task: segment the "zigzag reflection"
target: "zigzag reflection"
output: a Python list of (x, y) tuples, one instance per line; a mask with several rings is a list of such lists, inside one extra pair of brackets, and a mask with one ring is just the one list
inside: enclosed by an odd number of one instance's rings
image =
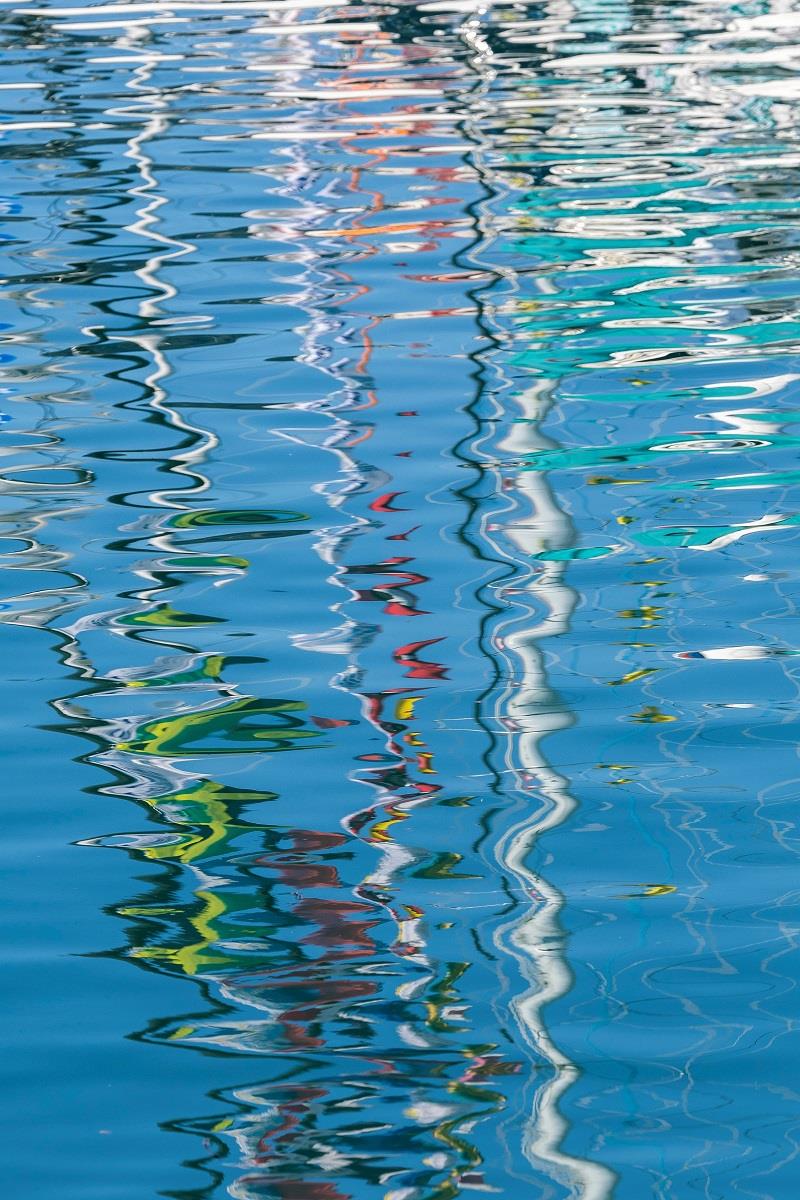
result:
[[(166, 647), (174, 653), (133, 667), (112, 666), (82, 704), (122, 714), (88, 722), (74, 706), (63, 706), (75, 729), (100, 745), (92, 760), (119, 780), (104, 792), (139, 800), (156, 821), (156, 832), (94, 839), (160, 866), (151, 890), (117, 909), (130, 924), (128, 955), (136, 964), (199, 982), (209, 1011), (151, 1022), (142, 1038), (235, 1058), (257, 1056), (264, 1077), (220, 1094), (221, 1114), (211, 1120), (170, 1122), (209, 1139), (208, 1173), (241, 1200), (263, 1196), (345, 1198), (355, 1189), (381, 1187), (392, 1200), (491, 1189), (493, 1128), (524, 1068), (506, 1031), (487, 1043), (486, 999), (496, 984), (491, 952), (472, 942), (472, 910), (504, 907), (505, 895), (473, 844), (478, 823), (463, 820), (456, 850), (441, 818), (480, 806), (485, 748), (455, 749), (448, 724), (453, 696), (469, 696), (487, 671), (479, 656), (455, 653), (448, 613), (428, 595), (431, 579), (456, 594), (463, 586), (464, 556), (418, 566), (414, 546), (436, 544), (424, 527), (439, 528), (439, 511), (403, 499), (414, 488), (436, 498), (443, 481), (404, 469), (415, 439), (398, 452), (391, 429), (353, 415), (396, 399), (377, 345), (385, 319), (346, 313), (350, 300), (365, 295), (377, 235), (421, 235), (393, 252), (442, 253), (441, 240), (471, 222), (462, 219), (385, 223), (373, 234), (367, 218), (388, 206), (377, 189), (356, 227), (318, 229), (312, 222), (332, 219), (325, 206), (304, 204), (302, 194), (324, 172), (303, 150), (294, 150), (277, 175), (280, 198), (300, 202), (306, 231), (293, 225), (293, 261), (302, 267), (291, 301), (305, 316), (299, 360), (321, 374), (331, 391), (294, 412), (325, 412), (325, 429), (273, 427), (273, 436), (299, 448), (333, 453), (341, 471), (337, 481), (314, 485), (341, 523), (318, 531), (317, 550), (346, 599), (331, 607), (341, 623), (330, 630), (290, 635), (296, 651), (338, 655), (346, 662), (330, 683), (336, 715), (313, 715), (306, 700), (245, 694), (226, 677), (264, 659), (220, 653), (213, 636), (221, 617), (174, 608), (170, 594), (213, 582), (248, 581), (248, 560), (207, 551), (258, 536), (291, 535), (306, 516), (289, 510), (190, 508), (188, 502), (213, 489), (207, 465), (216, 437), (189, 424), (168, 401), (169, 361), (158, 332), (125, 335), (151, 365), (142, 382), (150, 406), (190, 440), (190, 450), (170, 455), (170, 469), (191, 476), (190, 489), (151, 489), (148, 502), (163, 510), (142, 549), (161, 556), (136, 568), (149, 587), (132, 595), (137, 607), (98, 620), (138, 649)], [(538, 1091), (521, 1149), (534, 1167), (588, 1200), (608, 1195), (609, 1173), (560, 1149), (565, 1127), (557, 1105), (576, 1070), (547, 1033), (541, 1009), (570, 986), (566, 962), (541, 940), (558, 936), (559, 895), (525, 865), (533, 839), (568, 817), (573, 805), (566, 783), (546, 762), (539, 741), (569, 722), (548, 688), (538, 639), (566, 629), (574, 598), (558, 565), (549, 565), (536, 582), (535, 599), (550, 611), (535, 627), (497, 623), (497, 648), (522, 662), (522, 679), (493, 698), (494, 716), (509, 735), (507, 765), (526, 792), (533, 772), (548, 808), (543, 815), (507, 831), (496, 846), (498, 861), (538, 902), (533, 912), (498, 931), (496, 944), (517, 960), (530, 988), (513, 1003), (523, 1038), (554, 1074)], [(342, 774), (342, 788), (369, 788), (370, 800), (343, 819), (341, 829), (308, 827), (286, 812), (286, 791), (239, 786), (250, 754), (260, 776), (276, 754), (325, 744), (340, 735), (357, 767)], [(151, 293), (137, 313), (148, 326), (164, 321), (163, 308), (177, 293), (159, 274), (193, 247), (158, 232), (166, 207), (146, 145), (166, 130), (160, 97), (152, 97), (157, 114), (128, 145), (142, 180), (130, 193), (139, 207), (130, 231), (158, 248), (136, 275)], [(567, 545), (572, 531), (541, 480), (531, 473), (522, 486), (548, 545)], [(439, 188), (473, 183), (465, 169), (392, 166), (392, 147), (370, 156), (370, 184), (401, 170)], [(436, 317), (482, 316), (482, 307), (452, 302), (435, 310)], [(543, 415), (547, 399), (533, 390), (523, 403), (528, 422)], [(360, 201), (366, 182), (356, 167), (344, 198)], [(240, 764), (224, 775), (206, 774), (209, 757)], [(501, 450), (531, 452), (531, 424), (517, 447), (513, 435)], [(476, 68), (483, 44), (474, 29), (467, 38)], [(94, 616), (70, 630), (75, 637), (99, 625)], [(472, 618), (459, 616), (455, 629), (472, 636)], [(522, 531), (513, 535), (522, 554), (532, 547)], [(137, 68), (137, 88), (148, 84), (148, 65)], [(340, 347), (356, 344), (359, 354), (335, 358)], [(208, 628), (208, 646), (187, 645)], [(402, 314), (411, 321), (430, 315), (423, 308)], [(339, 154), (363, 153), (343, 140)]]
[[(547, 1029), (544, 1007), (571, 992), (573, 979), (566, 955), (565, 935), (559, 919), (565, 901), (558, 889), (530, 867), (530, 857), (539, 839), (568, 820), (578, 806), (568, 780), (552, 766), (541, 743), (549, 736), (571, 727), (575, 718), (548, 684), (544, 658), (546, 639), (566, 634), (579, 596), (566, 582), (566, 563), (549, 562), (526, 583), (523, 579), (514, 587), (514, 612), (495, 623), (494, 641), (508, 659), (508, 683), (497, 696), (495, 714), (507, 728), (505, 765), (524, 797), (536, 793), (541, 807), (504, 833), (495, 846), (498, 861), (521, 881), (536, 903), (528, 913), (497, 930), (496, 943), (516, 958), (531, 987), (511, 1003), (529, 1045), (552, 1067), (552, 1077), (537, 1090), (534, 1112), (525, 1124), (524, 1149), (530, 1159), (582, 1200), (609, 1200), (616, 1175), (601, 1164), (568, 1154), (561, 1147), (569, 1126), (558, 1105), (579, 1074), (579, 1068), (558, 1045)], [(560, 509), (543, 473), (532, 473), (514, 480), (518, 507), (504, 529), (509, 540), (528, 560), (543, 551), (569, 550), (576, 544), (573, 524)], [(552, 402), (548, 382), (541, 382), (517, 397), (523, 418), (498, 445), (513, 459), (551, 443), (538, 430)], [(520, 593), (530, 596), (531, 608), (522, 613)]]
[[(347, 484), (320, 488), (335, 507), (362, 505), (343, 530), (323, 531), (318, 548), (352, 605), (378, 605), (386, 618), (424, 620), (418, 639), (351, 618), (329, 634), (293, 635), (297, 650), (342, 654), (348, 662), (333, 688), (359, 696), (367, 735), (353, 780), (374, 790), (376, 799), (346, 820), (344, 832), (251, 820), (280, 797), (274, 791), (241, 787), (185, 770), (186, 759), (203, 763), (208, 755), (276, 754), (356, 724), (353, 716), (308, 716), (306, 702), (245, 696), (225, 676), (249, 659), (185, 645), (218, 618), (174, 609), (168, 597), (193, 568), (206, 579), (248, 569), (230, 556), (205, 556), (210, 525), (235, 539), (258, 523), (258, 512), (208, 510), (208, 521), (186, 506), (187, 493), (152, 492), (150, 501), (179, 510), (161, 521), (150, 543), (163, 557), (138, 569), (152, 587), (135, 595), (140, 607), (104, 620), (130, 644), (171, 646), (176, 653), (144, 666), (111, 669), (91, 697), (91, 708), (137, 697), (138, 712), (72, 726), (101, 743), (93, 759), (121, 781), (104, 791), (142, 801), (164, 831), (96, 839), (168, 868), (147, 894), (117, 909), (131, 924), (129, 957), (145, 967), (201, 980), (212, 1011), (152, 1023), (143, 1037), (220, 1054), (270, 1056), (269, 1081), (233, 1087), (223, 1100), (228, 1113), (210, 1122), (179, 1122), (217, 1143), (232, 1138), (242, 1157), (228, 1188), (234, 1196), (348, 1195), (327, 1179), (331, 1173), (371, 1187), (391, 1181), (398, 1198), (425, 1189), (444, 1195), (484, 1185), (483, 1157), (467, 1131), (505, 1102), (489, 1081), (520, 1069), (468, 1031), (459, 981), (471, 965), (430, 949), (431, 934), (423, 929), (428, 907), (414, 902), (423, 885), (405, 881), (413, 870), (438, 907), (448, 907), (437, 895), (472, 877), (459, 853), (396, 841), (397, 828), (444, 790), (435, 773), (455, 774), (418, 717), (434, 686), (449, 692), (447, 663), (419, 655), (442, 642), (441, 615), (422, 608), (416, 594), (430, 579), (407, 554), (344, 565), (355, 534), (407, 541), (412, 535), (393, 500), (390, 472), (352, 458), (346, 446), (363, 443), (365, 428), (335, 416), (322, 444), (337, 455)], [(346, 328), (311, 301), (320, 278), (296, 296), (307, 317), (302, 358), (327, 374), (346, 404), (362, 400), (371, 344), (367, 334), (355, 370), (328, 365), (330, 341)], [(158, 204), (154, 174), (138, 138), (135, 158), (146, 174), (147, 205), (135, 228), (152, 239)], [(170, 367), (153, 341), (140, 335), (135, 343), (155, 360), (145, 385), (162, 406)], [(357, 846), (380, 851), (380, 863), (354, 884), (352, 872)], [(198, 491), (210, 489), (195, 452), (191, 464)], [(279, 436), (312, 449), (302, 432), (278, 429)], [(181, 701), (147, 717), (146, 705), (161, 709), (173, 689)], [(146, 281), (158, 283), (159, 256), (145, 268)], [(368, 647), (376, 664), (366, 675), (358, 660)], [(470, 796), (447, 794), (448, 805), (470, 805)], [(284, 173), (284, 181), (306, 177), (297, 167)], [(440, 922), (445, 943), (451, 922)], [(367, 577), (375, 586), (351, 586)]]

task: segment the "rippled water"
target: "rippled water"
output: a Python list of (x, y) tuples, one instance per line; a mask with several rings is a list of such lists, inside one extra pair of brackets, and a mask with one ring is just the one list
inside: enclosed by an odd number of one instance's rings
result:
[(474, 1192), (582, 1200), (789, 1198), (800, 1183), (798, 1062), (797, 607), (800, 243), (798, 239), (800, 6), (789, 0), (638, 2), (316, 4), (313, 0), (184, 0), (41, 8), (3, 0), (0, 72), (2, 180), (1, 600), (6, 811), (2, 876), (6, 1187), (9, 1197), (207, 1200), (441, 1200)]

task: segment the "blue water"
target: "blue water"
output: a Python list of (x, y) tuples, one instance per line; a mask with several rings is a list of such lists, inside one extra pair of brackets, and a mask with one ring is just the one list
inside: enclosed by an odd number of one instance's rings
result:
[(451, 1200), (480, 1190), (515, 1200), (793, 1200), (800, 1186), (798, 620), (800, 346), (800, 6), (788, 0), (659, 4), (650, 0), (321, 4), (310, 0), (178, 0), (68, 7), (2, 0), (1, 26), (0, 664), (4, 754), (2, 900), (4, 1196), (48, 1200)]

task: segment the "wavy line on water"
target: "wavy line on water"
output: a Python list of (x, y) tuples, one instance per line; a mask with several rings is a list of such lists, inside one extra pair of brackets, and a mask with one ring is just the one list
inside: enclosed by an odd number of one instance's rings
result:
[[(577, 806), (566, 779), (550, 764), (540, 744), (546, 736), (571, 725), (574, 718), (549, 688), (541, 640), (567, 632), (578, 596), (565, 580), (565, 565), (555, 562), (533, 579), (519, 552), (526, 557), (538, 548), (543, 534), (556, 551), (574, 547), (575, 529), (548, 486), (545, 469), (535, 475), (517, 477), (513, 510), (490, 503), (476, 516), (473, 537), (487, 548), (495, 561), (511, 564), (515, 585), (508, 589), (508, 611), (494, 614), (485, 646), (489, 656), (501, 665), (493, 693), (481, 698), (482, 724), (489, 718), (507, 730), (501, 773), (508, 772), (525, 807), (535, 785), (542, 802), (539, 810), (493, 834), (492, 851), (503, 873), (518, 881), (524, 896), (535, 900), (510, 922), (494, 920), (493, 943), (516, 962), (527, 989), (512, 996), (511, 1007), (528, 1047), (550, 1067), (550, 1078), (536, 1087), (530, 1112), (522, 1116), (521, 1148), (528, 1162), (584, 1200), (610, 1200), (616, 1177), (604, 1164), (567, 1153), (562, 1147), (570, 1125), (558, 1106), (581, 1072), (548, 1031), (544, 1007), (571, 991), (572, 979), (559, 918), (565, 902), (561, 892), (530, 867), (530, 856), (539, 839), (566, 822)], [(494, 347), (477, 355), (487, 388), (507, 399), (491, 441), (504, 457), (531, 453), (532, 444), (545, 454), (555, 445), (538, 431), (553, 402), (546, 380), (511, 398), (513, 383), (506, 376), (505, 328), (498, 318), (501, 312), (489, 288), (475, 292), (484, 327), (496, 334)], [(509, 192), (503, 179), (492, 167), (492, 145), (477, 123), (470, 129), (474, 160), (488, 197), (479, 204), (481, 239), (463, 258), (471, 270), (487, 271), (512, 294), (519, 293), (519, 280), (511, 266), (496, 266), (492, 259), (495, 209)], [(473, 53), (472, 66), (487, 91), (495, 75), (492, 55), (478, 20), (460, 31)], [(503, 521), (512, 553), (492, 536), (493, 519)], [(482, 433), (469, 447), (479, 463), (486, 457)], [(512, 402), (522, 417), (518, 423), (509, 421)], [(503, 495), (503, 478), (497, 475), (496, 495)], [(517, 508), (524, 512), (524, 522), (515, 521)]]

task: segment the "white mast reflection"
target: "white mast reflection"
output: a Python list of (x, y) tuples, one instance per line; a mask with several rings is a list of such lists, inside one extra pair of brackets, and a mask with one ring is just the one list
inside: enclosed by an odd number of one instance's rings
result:
[[(507, 831), (496, 845), (496, 856), (503, 867), (510, 870), (537, 901), (535, 908), (498, 929), (496, 943), (515, 957), (530, 987), (511, 1003), (524, 1038), (554, 1069), (551, 1078), (538, 1090), (534, 1111), (523, 1129), (523, 1151), (531, 1162), (542, 1165), (579, 1200), (608, 1200), (617, 1176), (604, 1165), (566, 1153), (561, 1146), (569, 1127), (558, 1106), (561, 1099), (578, 1077), (581, 1069), (560, 1049), (547, 1028), (544, 1007), (568, 994), (573, 984), (560, 917), (566, 901), (562, 893), (529, 865), (529, 856), (539, 838), (566, 822), (578, 806), (567, 779), (550, 764), (543, 748), (545, 737), (573, 726), (575, 719), (550, 688), (541, 642), (567, 632), (579, 596), (566, 581), (566, 563), (550, 562), (525, 585), (532, 603), (545, 612), (529, 625), (517, 608), (495, 629), (495, 640), (516, 663), (511, 678), (495, 701), (495, 716), (510, 728), (506, 751), (506, 768), (515, 775), (519, 789), (528, 792), (533, 784), (542, 801), (540, 808)], [(522, 523), (506, 526), (505, 533), (527, 559), (544, 548), (563, 549), (575, 543), (571, 520), (560, 510), (543, 473), (529, 471), (515, 478), (515, 490), (526, 498), (530, 513)], [(500, 446), (513, 458), (552, 445), (537, 428), (550, 407), (549, 381), (542, 381), (518, 398), (525, 420), (514, 424)]]
[[(568, 1189), (575, 1200), (610, 1200), (617, 1177), (606, 1165), (568, 1153), (561, 1147), (570, 1126), (558, 1105), (580, 1074), (580, 1069), (556, 1043), (545, 1024), (544, 1007), (568, 994), (573, 985), (560, 918), (566, 900), (560, 891), (528, 864), (537, 839), (563, 824), (578, 807), (567, 779), (551, 765), (542, 747), (546, 737), (574, 725), (574, 715), (564, 707), (549, 684), (542, 641), (566, 633), (579, 597), (566, 581), (566, 562), (543, 562), (539, 572), (515, 583), (514, 607), (494, 626), (492, 642), (497, 658), (506, 660), (505, 684), (494, 699), (493, 726), (506, 729), (505, 769), (528, 801), (532, 785), (543, 803), (502, 835), (495, 845), (496, 860), (519, 881), (526, 895), (535, 897), (535, 906), (495, 930), (495, 945), (514, 958), (529, 987), (510, 1002), (524, 1040), (553, 1069), (550, 1077), (536, 1092), (534, 1106), (522, 1130), (522, 1151), (531, 1164)], [(518, 567), (543, 550), (569, 549), (576, 542), (572, 522), (559, 506), (543, 472), (524, 471), (510, 481), (521, 520), (502, 524), (503, 535), (519, 552)], [(498, 151), (480, 126), (497, 68), (489, 42), (482, 34), (480, 14), (473, 8), (460, 33), (472, 52), (471, 64), (480, 80), (474, 100), (474, 116), (466, 125), (475, 144), (473, 158), (491, 197), (503, 196), (507, 189), (502, 177), (490, 166)], [(552, 380), (544, 378), (513, 398), (521, 410), (517, 422), (504, 413), (505, 436), (494, 444), (504, 460), (519, 461), (532, 452), (554, 446), (540, 431), (552, 403)], [(471, 258), (481, 268), (503, 277), (512, 295), (520, 292), (515, 272), (507, 264), (498, 269), (491, 261), (494, 210), (491, 199), (483, 204), (482, 242)], [(508, 353), (506, 348), (489, 352), (483, 365), (495, 376), (497, 397), (511, 395), (500, 359)], [(500, 343), (508, 343), (509, 333), (496, 320), (508, 306), (489, 302), (484, 307), (484, 320)], [(494, 543), (485, 513), (479, 535), (492, 544), (499, 559), (508, 559), (508, 549)], [(502, 511), (508, 516), (508, 495), (498, 474), (496, 494), (504, 497)], [(559, 16), (570, 16), (574, 6), (559, 4)]]

